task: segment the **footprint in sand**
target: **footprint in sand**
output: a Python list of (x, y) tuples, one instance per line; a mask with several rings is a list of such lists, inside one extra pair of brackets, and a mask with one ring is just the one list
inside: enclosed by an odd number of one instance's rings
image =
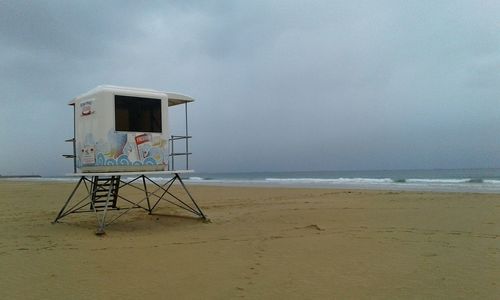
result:
[(302, 227), (295, 227), (295, 229), (307, 229), (321, 231), (325, 231), (325, 229), (316, 224), (312, 224)]
[(435, 253), (434, 253), (425, 253), (421, 255), (424, 257), (435, 257), (439, 255)]

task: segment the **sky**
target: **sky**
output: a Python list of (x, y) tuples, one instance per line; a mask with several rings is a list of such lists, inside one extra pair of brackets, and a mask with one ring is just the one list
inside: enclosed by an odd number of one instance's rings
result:
[[(72, 152), (70, 144), (63, 141), (73, 136), (73, 109), (66, 104), (73, 98), (99, 85), (108, 84), (179, 92), (197, 99), (189, 106), (191, 167), (200, 172), (220, 172), (474, 168), (500, 167), (500, 1), (144, 1), (0, 1), (0, 175), (35, 174), (54, 176), (72, 172), (72, 162), (60, 155)], [(183, 133), (183, 127), (173, 124), (172, 133)], [(171, 113), (182, 115), (183, 111), (176, 108)]]

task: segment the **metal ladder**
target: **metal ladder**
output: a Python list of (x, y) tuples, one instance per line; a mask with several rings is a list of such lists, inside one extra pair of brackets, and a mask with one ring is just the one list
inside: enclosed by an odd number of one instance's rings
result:
[(92, 194), (91, 199), (90, 208), (96, 211), (100, 211), (110, 209), (117, 209), (116, 205), (120, 183), (120, 176), (116, 176), (104, 177), (94, 176), (92, 184)]

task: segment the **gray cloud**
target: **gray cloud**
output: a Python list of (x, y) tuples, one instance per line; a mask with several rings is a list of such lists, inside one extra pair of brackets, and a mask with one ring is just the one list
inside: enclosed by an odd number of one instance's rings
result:
[(192, 95), (198, 100), (190, 109), (194, 151), (193, 166), (200, 171), (432, 168), (498, 167), (500, 121), (498, 117), (500, 89), (499, 20), (496, 13), (500, 8), (497, 2), (460, 2), (336, 1), (235, 1), (113, 2), (2, 1), (0, 5), (0, 126), (0, 139), (7, 150), (0, 156), (0, 173), (32, 172), (46, 174), (60, 174), (71, 170), (71, 164), (58, 156), (70, 150), (63, 142), (72, 132), (71, 109), (65, 105), (71, 98), (100, 84), (125, 85), (177, 91)]

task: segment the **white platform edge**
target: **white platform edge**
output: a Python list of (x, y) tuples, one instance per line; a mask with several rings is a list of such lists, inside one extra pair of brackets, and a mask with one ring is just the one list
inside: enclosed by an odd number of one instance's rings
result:
[(65, 174), (65, 176), (80, 177), (87, 176), (85, 177), (100, 176), (123, 176), (146, 175), (146, 176), (153, 175), (166, 175), (179, 174), (194, 173), (194, 170), (174, 170), (170, 171), (146, 171), (140, 172), (142, 171), (136, 172), (115, 172), (85, 173), (71, 173)]

